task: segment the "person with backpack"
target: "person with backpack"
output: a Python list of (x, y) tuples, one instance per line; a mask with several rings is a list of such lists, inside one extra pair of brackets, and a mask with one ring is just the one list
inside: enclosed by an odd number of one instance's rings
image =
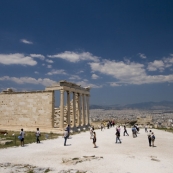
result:
[(40, 139), (38, 138), (42, 135), (41, 134), (39, 130), (39, 128), (37, 128), (36, 135), (36, 139), (37, 143), (40, 143)]
[(21, 136), (20, 141), (21, 139), (21, 147), (24, 147), (24, 139), (25, 133), (23, 129), (21, 129), (20, 136)]
[(154, 146), (155, 136), (153, 132), (151, 134), (151, 141), (153, 148)]

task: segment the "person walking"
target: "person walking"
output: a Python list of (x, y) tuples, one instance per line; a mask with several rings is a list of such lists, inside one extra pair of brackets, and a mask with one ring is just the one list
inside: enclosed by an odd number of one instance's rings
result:
[(155, 136), (153, 132), (151, 134), (151, 141), (153, 148), (154, 146)]
[(153, 131), (149, 130), (148, 135), (147, 133), (149, 144), (150, 148), (151, 146), (151, 140), (152, 132)]
[(70, 125), (67, 125), (67, 129), (66, 127), (68, 134), (68, 139), (70, 135)]
[(127, 136), (129, 136), (129, 134), (127, 132), (126, 126), (124, 126), (124, 137), (126, 132)]
[(22, 128), (20, 132), (21, 140), (20, 138), (21, 142), (21, 147), (24, 147), (24, 139), (25, 133), (23, 129)]
[(102, 131), (104, 127), (102, 126), (104, 126), (102, 122), (101, 125), (101, 131)]
[(120, 136), (120, 133), (118, 129), (116, 131), (116, 143), (118, 143), (118, 140), (121, 144)]
[(37, 143), (40, 143), (40, 139), (38, 138), (42, 135), (41, 134), (39, 130), (39, 128), (37, 128), (36, 135), (36, 139)]
[(63, 135), (64, 137), (64, 146), (66, 146), (66, 142), (68, 137), (68, 133), (67, 128), (66, 128)]
[(98, 147), (96, 145), (96, 132), (93, 132), (93, 136), (94, 134), (93, 139), (94, 148)]

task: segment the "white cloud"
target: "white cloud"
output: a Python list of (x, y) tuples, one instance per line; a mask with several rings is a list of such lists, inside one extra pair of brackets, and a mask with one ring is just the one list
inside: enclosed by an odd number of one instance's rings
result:
[(47, 68), (52, 68), (52, 65), (47, 65)]
[(65, 51), (65, 52), (54, 55), (48, 55), (49, 58), (60, 58), (68, 61), (71, 62), (75, 63), (83, 60), (98, 62), (99, 61), (99, 57), (95, 56), (94, 57), (91, 53), (87, 52), (79, 53), (69, 51)]
[(121, 85), (115, 82), (111, 82), (110, 85), (110, 86), (114, 87), (121, 86)]
[(59, 70), (52, 70), (52, 71), (47, 73), (47, 75), (56, 75), (57, 74), (66, 75), (68, 74), (64, 71), (66, 70), (61, 70), (63, 69)]
[(145, 56), (145, 54), (140, 53), (138, 54), (140, 58), (144, 59), (148, 58)]
[(154, 71), (158, 70), (162, 72), (163, 70), (164, 72), (165, 67), (164, 62), (161, 60), (155, 60), (154, 62), (150, 62), (148, 65), (148, 68), (146, 68), (150, 71)]
[(33, 66), (37, 64), (37, 62), (30, 57), (28, 56), (23, 55), (25, 54), (16, 53), (14, 54), (0, 54), (0, 62), (1, 64), (10, 65), (15, 64), (24, 65), (28, 65)]
[(34, 43), (25, 39), (21, 39), (20, 41), (25, 44), (32, 44)]
[(38, 74), (40, 73), (36, 71), (33, 73)]
[(94, 74), (92, 74), (91, 78), (94, 79), (98, 79), (100, 77), (98, 75)]
[(33, 58), (40, 58), (38, 59), (44, 60), (45, 59), (44, 55), (38, 54), (31, 54), (29, 55)]
[(71, 80), (80, 80), (81, 78), (79, 76), (75, 75), (72, 75), (68, 78)]
[(50, 63), (54, 63), (53, 62), (52, 60), (46, 59), (46, 62)]
[(89, 83), (84, 80), (83, 81), (77, 82), (76, 81), (77, 84), (83, 86), (81, 87), (85, 87), (98, 88), (102, 88), (102, 85), (97, 85)]
[[(101, 63), (89, 63), (89, 64), (91, 67), (92, 71), (96, 71), (101, 73), (104, 74), (111, 76), (115, 78), (117, 82), (111, 84), (111, 86), (116, 85), (136, 84), (137, 85), (153, 83), (154, 83), (173, 82), (173, 75), (147, 75), (143, 64), (142, 64), (131, 62), (126, 63), (121, 61), (121, 62), (112, 61), (106, 60), (105, 60)], [(162, 69), (162, 63), (158, 62), (155, 63), (155, 67)]]
[(56, 83), (56, 81), (51, 80), (47, 78), (41, 79), (42, 78), (37, 79), (30, 77), (23, 77), (19, 78), (15, 77), (3, 76), (5, 77), (0, 77), (0, 81), (10, 81), (20, 84), (26, 84), (24, 83), (33, 84), (40, 84), (45, 86), (49, 86), (53, 84), (54, 83)]

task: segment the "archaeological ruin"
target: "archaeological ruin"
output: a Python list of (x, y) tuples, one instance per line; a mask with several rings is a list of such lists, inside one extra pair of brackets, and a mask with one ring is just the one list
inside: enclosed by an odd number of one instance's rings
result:
[[(59, 82), (49, 87), (47, 87), (44, 91), (14, 92), (10, 89), (7, 90), (0, 93), (0, 130), (15, 130), (19, 131), (22, 127), (27, 131), (34, 131), (38, 126), (42, 132), (52, 132), (57, 133), (61, 131), (69, 124), (72, 130), (76, 131), (79, 129), (81, 130), (86, 128), (90, 125), (89, 106), (90, 88), (88, 87), (84, 88), (77, 84), (65, 81), (59, 81)], [(60, 91), (60, 107), (55, 107), (55, 91)]]

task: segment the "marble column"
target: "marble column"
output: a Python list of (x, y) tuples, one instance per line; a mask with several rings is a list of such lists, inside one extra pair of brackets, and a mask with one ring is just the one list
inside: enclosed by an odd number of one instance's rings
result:
[(90, 124), (89, 119), (89, 95), (87, 95), (86, 98), (86, 115), (87, 121), (86, 125), (89, 125)]
[(85, 96), (86, 95), (82, 94), (82, 124), (84, 127), (85, 123)]
[(81, 126), (81, 96), (79, 92), (78, 95), (78, 126)]
[(70, 93), (71, 92), (67, 91), (67, 124), (70, 125)]
[(76, 125), (76, 95), (74, 91), (73, 93), (73, 127), (77, 126)]
[(60, 90), (60, 128), (64, 128), (64, 90)]

